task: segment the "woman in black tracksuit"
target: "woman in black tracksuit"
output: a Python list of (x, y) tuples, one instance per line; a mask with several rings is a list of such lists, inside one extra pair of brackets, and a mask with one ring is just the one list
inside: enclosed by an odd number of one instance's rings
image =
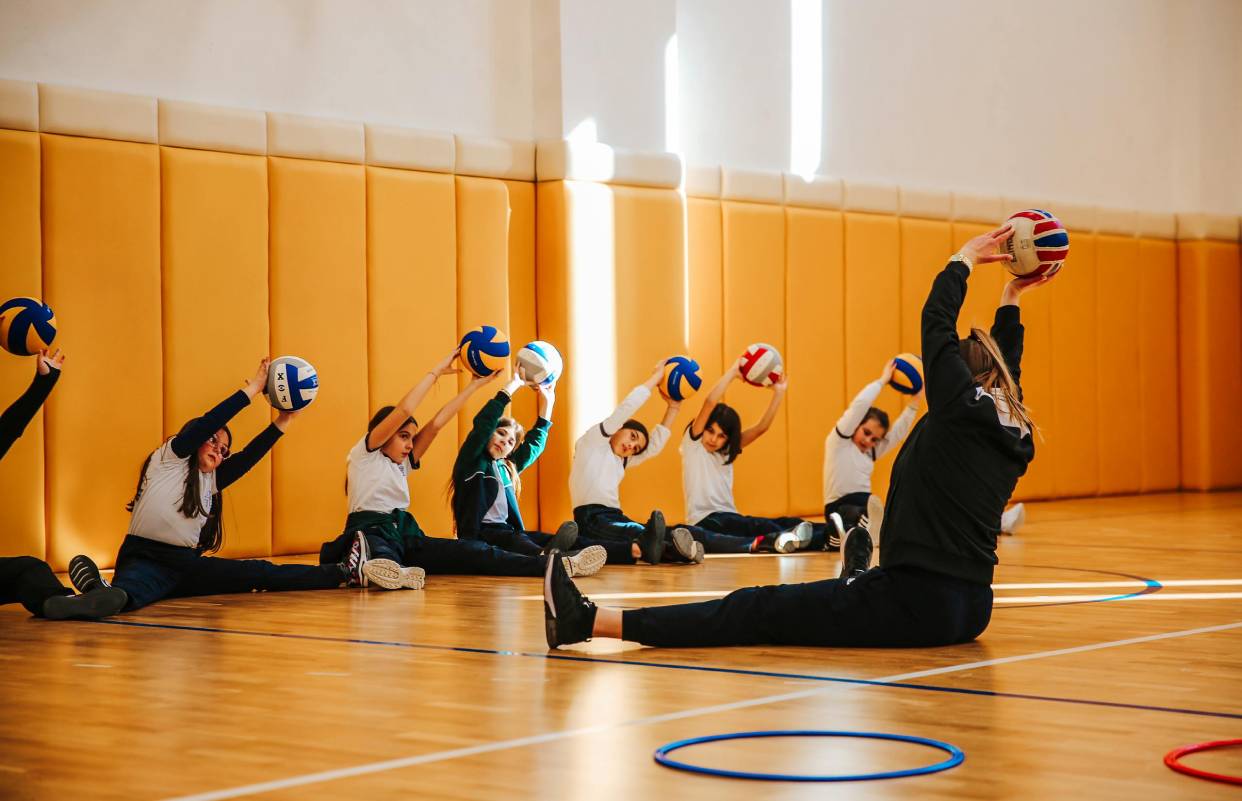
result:
[(552, 563), (545, 586), (546, 629), (550, 647), (600, 636), (618, 637), (650, 645), (673, 647), (764, 644), (913, 647), (969, 642), (983, 632), (990, 621), (996, 541), (1005, 504), (1034, 455), (1033, 426), (1021, 402), (1019, 384), (1023, 337), (1018, 306), (1019, 294), (1047, 279), (1016, 279), (1007, 285), (990, 335), (977, 329), (960, 341), (955, 328), (973, 265), (1011, 260), (995, 251), (1013, 234), (1009, 226), (970, 240), (935, 279), (922, 313), (922, 343), (929, 411), (914, 429), (895, 462), (882, 527), (880, 567), (869, 570), (871, 538), (863, 528), (852, 528), (846, 543), (842, 578), (809, 583), (748, 588), (710, 602), (626, 610), (595, 608)]

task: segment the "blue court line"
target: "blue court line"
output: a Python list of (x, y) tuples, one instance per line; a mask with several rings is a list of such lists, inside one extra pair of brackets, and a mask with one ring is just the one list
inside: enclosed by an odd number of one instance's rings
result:
[(320, 642), (371, 645), (433, 651), (520, 657), (550, 660), (663, 669), (853, 685), (872, 686), (967, 695), (1040, 701), (1142, 711), (1242, 720), (1242, 713), (1233, 713), (1053, 696), (898, 682), (744, 669), (603, 658), (559, 653), (541, 653), (354, 638), (341, 638), (316, 635), (268, 632), (108, 619), (93, 621), (98, 624), (130, 627), (251, 636)]

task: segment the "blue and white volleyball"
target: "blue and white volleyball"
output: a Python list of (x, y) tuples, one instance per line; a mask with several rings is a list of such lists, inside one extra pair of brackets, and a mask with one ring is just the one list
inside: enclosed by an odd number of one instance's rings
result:
[(494, 326), (484, 325), (467, 332), (461, 339), (459, 359), (470, 372), (479, 377), (487, 377), (504, 367), (510, 355), (510, 345), (506, 334)]
[(266, 393), (269, 401), (273, 407), (286, 411), (296, 411), (310, 404), (316, 397), (319, 386), (317, 371), (308, 361), (295, 356), (280, 356), (270, 363)]
[(9, 352), (21, 356), (28, 356), (49, 348), (57, 333), (55, 316), (50, 307), (35, 298), (25, 297), (18, 297), (9, 300), (0, 305), (0, 347)]
[(546, 385), (558, 380), (563, 370), (562, 357), (554, 346), (547, 342), (537, 340), (528, 343), (519, 350), (517, 356), (517, 364), (520, 378), (528, 383)]

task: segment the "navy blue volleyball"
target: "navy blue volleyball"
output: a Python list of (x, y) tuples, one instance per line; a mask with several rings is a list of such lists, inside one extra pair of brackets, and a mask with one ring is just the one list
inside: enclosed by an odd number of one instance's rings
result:
[(504, 367), (510, 354), (510, 345), (506, 334), (493, 326), (484, 325), (465, 333), (460, 342), (461, 348), (459, 358), (469, 371), (479, 377), (489, 376)]
[(667, 399), (680, 402), (694, 394), (701, 387), (702, 379), (699, 374), (700, 366), (696, 361), (686, 356), (679, 355), (666, 359), (664, 374), (664, 379), (659, 385), (660, 394)]
[(21, 356), (28, 356), (49, 348), (57, 333), (55, 316), (51, 308), (35, 298), (17, 297), (0, 304), (0, 347), (9, 352)]

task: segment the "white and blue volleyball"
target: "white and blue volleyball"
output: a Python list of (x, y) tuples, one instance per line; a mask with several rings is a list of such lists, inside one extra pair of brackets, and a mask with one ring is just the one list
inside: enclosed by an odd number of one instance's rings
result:
[(486, 377), (504, 368), (510, 355), (510, 345), (506, 334), (494, 326), (484, 325), (467, 332), (461, 339), (459, 359), (470, 372), (479, 377)]
[(270, 362), (266, 394), (271, 406), (284, 411), (297, 411), (310, 404), (316, 397), (319, 386), (317, 371), (308, 361), (295, 356), (281, 356)]
[(915, 395), (923, 389), (924, 381), (922, 359), (918, 356), (908, 352), (900, 354), (894, 358), (894, 372), (888, 384), (902, 394)]
[(674, 401), (683, 401), (695, 393), (701, 386), (700, 365), (694, 360), (687, 356), (677, 355), (666, 360), (664, 371), (664, 378), (659, 385), (659, 391), (664, 398)]
[(9, 352), (19, 356), (28, 356), (49, 348), (57, 333), (55, 316), (51, 308), (37, 299), (28, 297), (18, 297), (9, 300), (0, 305), (0, 347)]
[(528, 383), (546, 385), (558, 380), (563, 370), (563, 360), (557, 349), (548, 342), (537, 340), (526, 344), (518, 351), (517, 358), (519, 377)]

